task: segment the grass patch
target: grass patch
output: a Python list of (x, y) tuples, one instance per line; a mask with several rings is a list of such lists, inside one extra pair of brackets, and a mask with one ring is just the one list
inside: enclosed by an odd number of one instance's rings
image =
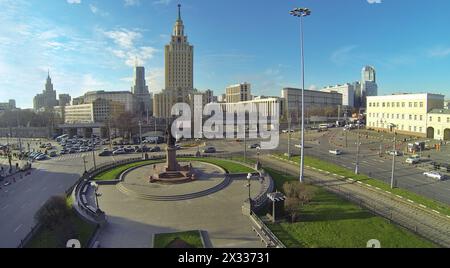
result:
[[(313, 157), (305, 156), (305, 165), (308, 166), (313, 167), (339, 175), (354, 179), (356, 181), (361, 181), (365, 183), (381, 189), (403, 197), (411, 200), (447, 215), (450, 215), (450, 207), (447, 205), (412, 192), (404, 189), (397, 188), (391, 189), (390, 185), (376, 179), (371, 178), (363, 174), (356, 175), (353, 171), (332, 163), (327, 162)], [(300, 156), (291, 157), (292, 161), (300, 162)], [(283, 155), (277, 155), (277, 156), (287, 160), (287, 157)]]
[(90, 237), (91, 238), (95, 231), (96, 226), (93, 224), (86, 221), (79, 217), (72, 206), (73, 200), (69, 197), (67, 200), (67, 204), (71, 209), (71, 213), (69, 217), (65, 219), (64, 223), (60, 225), (52, 230), (43, 227), (37, 230), (37, 233), (34, 234), (29, 243), (25, 245), (25, 248), (65, 248), (66, 244), (69, 239), (76, 239), (80, 241), (82, 248), (87, 248)]
[[(432, 243), (422, 238), (403, 228), (390, 223), (381, 217), (373, 215), (369, 212), (334, 194), (328, 192), (322, 188), (315, 187), (316, 189), (315, 196), (312, 202), (300, 209), (299, 222), (291, 223), (287, 221), (275, 224), (269, 223), (268, 226), (281, 241), (288, 247), (323, 248), (365, 248), (367, 243), (371, 239), (379, 239), (382, 248), (428, 248), (437, 247)], [(282, 185), (288, 181), (296, 181), (297, 177), (287, 176), (278, 171), (266, 168), (266, 171), (270, 173), (276, 184), (278, 190), (282, 190)]]
[(251, 168), (245, 166), (238, 163), (233, 162), (226, 160), (214, 158), (180, 158), (179, 161), (197, 161), (204, 162), (212, 164), (219, 166), (227, 171), (231, 174), (236, 173), (248, 173), (255, 172), (255, 170)]
[(104, 181), (115, 180), (120, 174), (128, 169), (135, 167), (140, 166), (157, 163), (161, 163), (160, 159), (159, 161), (141, 161), (129, 164), (124, 165), (105, 171), (101, 173), (95, 177), (95, 180)]
[(176, 240), (179, 239), (188, 244), (192, 247), (197, 248), (203, 248), (203, 246), (201, 238), (199, 231), (189, 231), (185, 232), (173, 233), (160, 234), (156, 234), (154, 238), (154, 248), (165, 248), (169, 247), (170, 244)]

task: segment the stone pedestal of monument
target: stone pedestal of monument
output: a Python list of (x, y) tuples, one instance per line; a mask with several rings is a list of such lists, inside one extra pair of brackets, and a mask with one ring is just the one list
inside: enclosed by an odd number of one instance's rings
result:
[(159, 182), (160, 183), (184, 183), (189, 182), (195, 180), (195, 176), (192, 164), (184, 166), (180, 166), (176, 158), (176, 153), (175, 140), (172, 135), (169, 128), (166, 132), (167, 138), (166, 161), (165, 169), (150, 178), (150, 182), (153, 183)]

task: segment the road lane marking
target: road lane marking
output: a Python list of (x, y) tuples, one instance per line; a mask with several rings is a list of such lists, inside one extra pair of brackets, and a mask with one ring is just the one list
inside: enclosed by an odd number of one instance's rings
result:
[(24, 224), (20, 224), (14, 231), (15, 234), (23, 225)]
[(413, 203), (415, 202), (409, 199), (407, 199), (408, 202)]

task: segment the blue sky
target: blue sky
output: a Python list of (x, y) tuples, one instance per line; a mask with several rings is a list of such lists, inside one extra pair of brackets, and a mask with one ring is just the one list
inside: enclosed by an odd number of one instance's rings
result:
[(223, 93), (226, 86), (240, 82), (252, 82), (254, 95), (279, 95), (282, 86), (300, 86), (299, 21), (287, 13), (293, 8), (303, 6), (312, 8), (312, 15), (305, 20), (306, 82), (308, 87), (315, 88), (359, 80), (363, 65), (373, 65), (377, 69), (380, 94), (389, 94), (395, 92), (435, 92), (450, 96), (450, 17), (447, 13), (450, 8), (450, 1), (444, 0), (248, 0), (0, 0), (0, 102), (14, 97), (21, 108), (32, 107), (32, 97), (43, 89), (48, 68), (58, 93), (68, 93), (75, 97), (89, 90), (130, 90), (135, 58), (146, 67), (151, 92), (159, 92), (164, 86), (164, 45), (169, 42), (176, 15), (176, 4), (182, 3), (182, 15), (189, 40), (195, 47), (195, 71), (194, 84), (199, 90), (212, 89), (216, 94)]

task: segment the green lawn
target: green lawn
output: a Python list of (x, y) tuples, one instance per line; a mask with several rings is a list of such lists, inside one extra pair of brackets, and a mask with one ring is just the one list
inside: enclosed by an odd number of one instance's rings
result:
[(177, 238), (182, 240), (195, 248), (203, 248), (203, 246), (200, 235), (199, 231), (189, 231), (185, 232), (173, 233), (160, 234), (156, 234), (154, 238), (154, 248), (167, 248), (169, 244), (175, 240)]
[[(64, 223), (52, 230), (44, 228), (39, 229), (37, 233), (36, 233), (25, 247), (28, 248), (65, 248), (66, 244), (69, 239), (76, 239), (80, 241), (83, 248), (88, 246), (87, 244), (94, 233), (96, 226), (86, 221), (79, 217), (77, 213), (72, 208), (72, 212), (70, 216), (66, 219)], [(72, 201), (69, 197), (67, 202), (70, 207), (72, 207)]]
[[(414, 201), (418, 203), (440, 212), (446, 215), (450, 215), (450, 207), (447, 205), (442, 203), (417, 194), (404, 189), (397, 188), (391, 189), (389, 185), (384, 182), (374, 179), (362, 174), (356, 175), (353, 171), (337, 165), (332, 163), (327, 162), (316, 158), (305, 156), (305, 165), (308, 166), (313, 167), (327, 171), (350, 178), (354, 179), (356, 181), (361, 181), (365, 183), (381, 189)], [(299, 156), (291, 157), (291, 160), (294, 161), (299, 162)], [(282, 158), (287, 159), (287, 157), (283, 155), (276, 155)]]
[[(240, 164), (221, 159), (213, 158), (177, 158), (177, 160), (181, 162), (196, 161), (204, 162), (214, 164), (221, 167), (226, 170), (230, 173), (247, 173), (256, 171)], [(150, 164), (159, 163), (164, 162), (164, 160), (156, 160), (152, 161), (141, 161), (134, 163), (123, 165), (118, 167), (101, 173), (95, 177), (95, 180), (114, 180), (123, 172), (133, 167), (142, 166)]]
[(236, 173), (248, 173), (255, 172), (255, 170), (240, 164), (233, 162), (221, 159), (215, 158), (180, 158), (179, 161), (197, 161), (209, 163), (216, 165), (221, 167), (227, 171), (231, 174)]
[(154, 160), (156, 161), (141, 161), (129, 164), (123, 165), (118, 167), (101, 173), (95, 177), (95, 180), (101, 180), (99, 181), (106, 180), (104, 181), (114, 180), (123, 172), (130, 168), (140, 166), (157, 163), (161, 163), (163, 161), (159, 160)]
[[(375, 216), (369, 212), (321, 188), (316, 187), (316, 194), (311, 203), (302, 208), (300, 212), (299, 221), (293, 224), (288, 221), (276, 224), (268, 224), (268, 226), (281, 241), (288, 247), (324, 248), (364, 248), (369, 240), (374, 239), (379, 240), (382, 248), (423, 248), (436, 247), (433, 243), (419, 237), (407, 230), (390, 223), (381, 217)], [(271, 175), (275, 181), (278, 190), (282, 190), (282, 185), (287, 181), (296, 181), (297, 177), (287, 176), (272, 169), (266, 169)]]

